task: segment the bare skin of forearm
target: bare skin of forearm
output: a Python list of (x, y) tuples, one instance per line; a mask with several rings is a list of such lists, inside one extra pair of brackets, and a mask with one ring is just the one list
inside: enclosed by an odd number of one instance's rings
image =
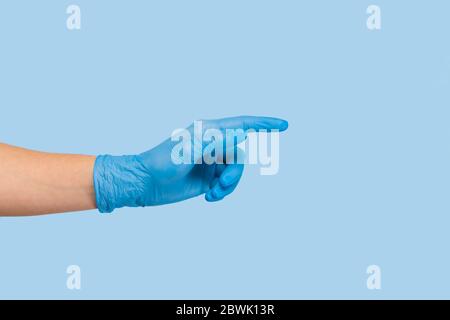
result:
[(96, 209), (95, 196), (93, 182), (93, 172), (95, 157), (82, 155), (55, 154), (32, 151), (0, 143), (0, 216), (25, 216)]

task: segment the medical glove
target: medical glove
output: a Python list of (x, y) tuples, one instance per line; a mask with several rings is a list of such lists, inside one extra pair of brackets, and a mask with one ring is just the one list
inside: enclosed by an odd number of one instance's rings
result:
[[(211, 202), (222, 200), (235, 190), (243, 174), (244, 165), (235, 161), (228, 161), (226, 155), (230, 152), (229, 148), (225, 147), (223, 161), (210, 164), (203, 162), (198, 163), (194, 157), (192, 163), (174, 163), (172, 153), (177, 142), (170, 138), (147, 152), (136, 155), (115, 156), (109, 155), (102, 155), (97, 157), (94, 168), (94, 186), (98, 210), (102, 213), (111, 213), (115, 208), (130, 207), (140, 207), (161, 205), (178, 202), (205, 194), (206, 201)], [(226, 135), (226, 129), (243, 129), (246, 133), (250, 130), (258, 132), (262, 130), (267, 131), (273, 130), (284, 131), (288, 128), (288, 123), (282, 119), (263, 117), (244, 116), (214, 120), (208, 120), (202, 121), (203, 126), (202, 130), (216, 129)], [(192, 135), (192, 145), (199, 141), (194, 141), (197, 136), (194, 130), (194, 124), (186, 129)], [(236, 146), (240, 141), (236, 141), (232, 146), (233, 152), (237, 150)], [(206, 144), (200, 140), (202, 151)]]

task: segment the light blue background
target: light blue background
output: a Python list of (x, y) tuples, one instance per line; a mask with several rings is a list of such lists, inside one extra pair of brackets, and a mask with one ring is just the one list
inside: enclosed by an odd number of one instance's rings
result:
[[(187, 125), (194, 119), (248, 114), (282, 116), (290, 121), (290, 130), (282, 136), (280, 174), (261, 178), (256, 167), (249, 168), (237, 192), (223, 202), (209, 205), (200, 198), (174, 205), (154, 208), (117, 210), (113, 216), (102, 216), (92, 212), (28, 218), (0, 218), (0, 298), (160, 298), (203, 299), (226, 298), (242, 299), (359, 298), (450, 298), (449, 126), (450, 82), (449, 1), (324, 1), (274, 0), (66, 1), (10, 1), (0, 3), (0, 141), (44, 151), (96, 154), (104, 153), (123, 154), (145, 151), (169, 136), (173, 129)], [(366, 28), (366, 7), (372, 3), (382, 6), (382, 31), (372, 32)], [(82, 13), (82, 31), (67, 31), (65, 7), (73, 3), (80, 5)], [(66, 268), (73, 263), (82, 268), (82, 291), (71, 291), (66, 288)], [(374, 263), (382, 268), (382, 291), (369, 291), (366, 286), (366, 268)]]

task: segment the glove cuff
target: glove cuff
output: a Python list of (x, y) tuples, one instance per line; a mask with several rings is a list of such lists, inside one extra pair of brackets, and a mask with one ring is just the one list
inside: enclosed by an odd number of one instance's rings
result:
[(121, 156), (101, 155), (96, 158), (94, 169), (94, 185), (97, 207), (100, 213), (111, 213), (115, 208), (130, 207), (135, 207), (144, 206), (144, 202), (141, 196), (145, 193), (142, 177), (143, 173), (138, 162), (136, 160), (136, 156)]

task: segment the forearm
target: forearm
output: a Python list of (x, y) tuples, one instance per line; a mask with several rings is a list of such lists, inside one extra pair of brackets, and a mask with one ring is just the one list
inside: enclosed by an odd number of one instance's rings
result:
[(0, 143), (0, 215), (7, 216), (35, 215), (53, 213), (86, 210), (96, 208), (96, 204), (93, 183), (93, 171), (95, 160), (95, 156), (41, 153), (7, 145)]

